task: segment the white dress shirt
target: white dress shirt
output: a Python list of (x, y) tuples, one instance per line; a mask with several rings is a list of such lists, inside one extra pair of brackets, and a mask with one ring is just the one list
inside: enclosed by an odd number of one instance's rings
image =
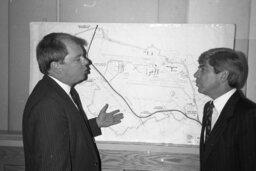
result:
[(68, 85), (64, 83), (53, 77), (49, 75), (48, 76), (54, 80), (67, 94), (71, 97), (70, 93), (71, 87)]
[(76, 103), (73, 101), (73, 99), (70, 94), (71, 87), (68, 85), (64, 83), (53, 77), (49, 75), (48, 76), (54, 80), (67, 94), (71, 99), (72, 101), (75, 105), (77, 107)]
[(235, 92), (237, 89), (236, 90), (235, 88), (231, 90), (217, 98), (213, 101), (214, 106), (213, 111), (211, 125), (211, 129), (213, 129), (213, 128), (219, 117), (219, 116), (223, 109), (225, 105), (229, 99)]

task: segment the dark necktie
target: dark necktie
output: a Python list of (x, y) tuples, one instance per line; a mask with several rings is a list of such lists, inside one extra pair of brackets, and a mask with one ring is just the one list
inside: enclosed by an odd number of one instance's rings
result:
[[(78, 93), (73, 86), (72, 88), (71, 86), (70, 94), (73, 100), (77, 106), (78, 109), (80, 114), (83, 116), (85, 123), (91, 136), (94, 143), (95, 148), (98, 156), (100, 158), (99, 152), (98, 152), (95, 139), (94, 138), (91, 128), (89, 124), (88, 118), (87, 117), (83, 109), (81, 101)], [(98, 164), (100, 165), (100, 163)], [(102, 166), (98, 166), (100, 167)]]
[(81, 101), (78, 93), (73, 86), (72, 88), (71, 86), (70, 94), (73, 100), (77, 106), (78, 109), (80, 113), (83, 117), (87, 127), (92, 137), (93, 137), (93, 135), (89, 124), (88, 119), (83, 109)]
[(205, 124), (205, 132), (206, 130), (205, 137), (205, 142), (206, 142), (210, 134), (211, 130), (211, 124), (213, 109), (214, 106), (213, 101), (211, 101), (207, 103), (205, 117), (206, 117)]

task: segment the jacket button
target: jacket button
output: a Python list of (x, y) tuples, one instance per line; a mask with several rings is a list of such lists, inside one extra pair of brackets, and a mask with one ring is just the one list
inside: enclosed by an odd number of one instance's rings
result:
[(94, 166), (97, 166), (99, 164), (96, 162), (95, 161)]

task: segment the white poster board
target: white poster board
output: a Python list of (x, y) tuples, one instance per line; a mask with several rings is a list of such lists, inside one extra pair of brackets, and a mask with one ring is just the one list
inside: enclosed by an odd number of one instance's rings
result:
[(195, 84), (195, 79), (193, 75), (196, 71), (198, 66), (198, 57), (202, 52), (211, 48), (220, 47), (226, 47), (233, 48), (234, 44), (235, 26), (230, 24), (144, 24), (98, 23), (75, 23), (35, 22), (30, 24), (31, 39), (30, 92), (38, 81), (42, 76), (38, 68), (35, 53), (36, 46), (43, 36), (52, 32), (66, 32), (77, 36), (86, 39), (90, 47), (88, 56), (93, 62), (88, 80), (76, 86), (79, 93), (86, 113), (89, 118), (96, 117), (103, 106), (107, 103), (109, 104), (109, 111), (119, 109), (125, 114), (122, 123), (111, 127), (102, 129), (103, 134), (95, 139), (100, 141), (162, 143), (173, 144), (198, 145), (200, 136), (202, 114), (203, 107), (208, 98), (203, 95), (198, 93)]

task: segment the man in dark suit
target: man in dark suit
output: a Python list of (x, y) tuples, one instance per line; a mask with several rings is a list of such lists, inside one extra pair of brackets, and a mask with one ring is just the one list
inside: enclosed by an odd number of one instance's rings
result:
[(108, 105), (104, 105), (97, 118), (88, 120), (81, 106), (70, 96), (70, 90), (74, 91), (74, 86), (78, 83), (85, 80), (90, 72), (90, 67), (91, 61), (87, 58), (87, 54), (84, 47), (86, 44), (85, 40), (79, 38), (66, 33), (52, 33), (45, 36), (39, 43), (37, 47), (37, 58), (40, 70), (44, 75), (42, 79), (37, 84), (29, 97), (24, 110), (23, 119), (23, 138), (25, 157), (25, 163), (26, 171), (101, 171), (101, 163), (99, 153), (95, 142), (94, 137), (101, 134), (101, 127), (107, 127), (121, 122), (124, 115), (117, 110), (107, 113)]
[[(240, 52), (227, 48), (214, 48), (202, 53), (199, 58), (199, 67), (197, 71), (194, 75), (196, 79), (196, 84), (199, 92), (208, 96), (213, 99), (214, 109), (210, 108), (210, 102), (205, 103), (200, 142), (200, 165), (201, 171), (256, 171), (256, 104), (245, 97), (240, 89), (243, 87), (246, 81), (248, 73), (248, 65), (244, 54)], [(213, 111), (211, 116), (209, 111)]]

